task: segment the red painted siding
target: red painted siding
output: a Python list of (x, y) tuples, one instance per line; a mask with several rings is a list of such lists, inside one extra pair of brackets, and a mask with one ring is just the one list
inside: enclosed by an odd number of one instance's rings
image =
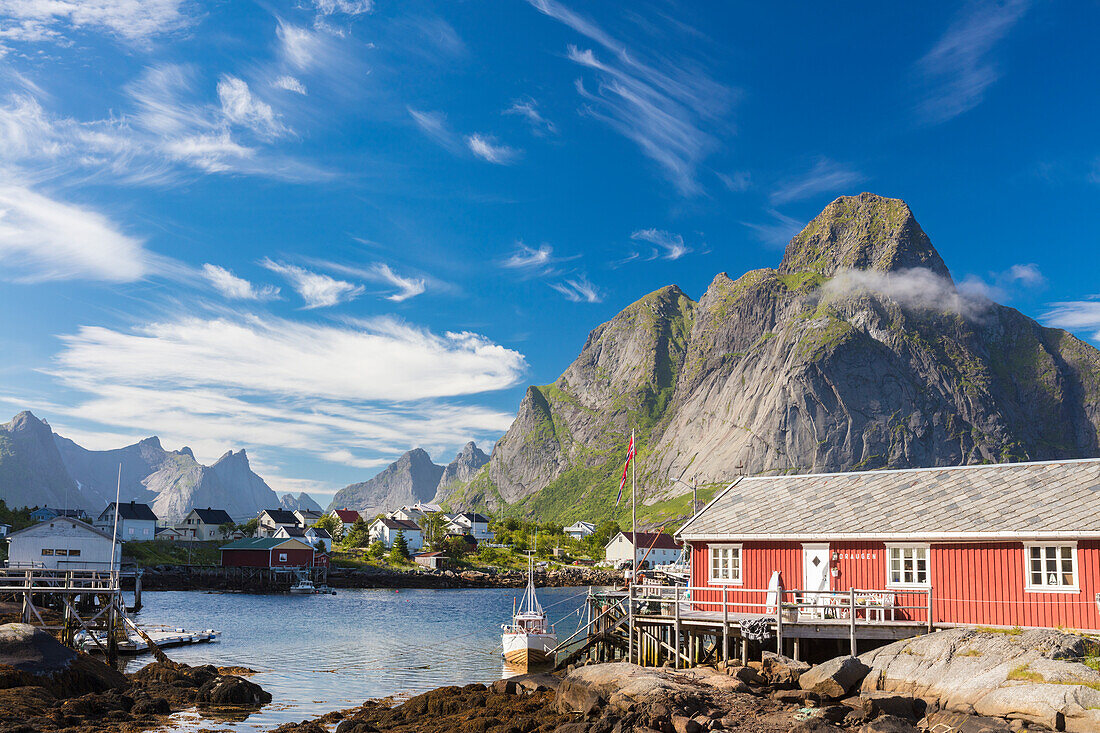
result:
[[(229, 567), (307, 567), (312, 565), (314, 561), (314, 552), (310, 549), (296, 549), (292, 548), (284, 549), (275, 548), (274, 550), (247, 549), (227, 550), (222, 551), (222, 566)], [(280, 554), (286, 554), (286, 561), (280, 560)]]
[[(933, 599), (933, 622), (940, 623), (1036, 627), (1060, 627), (1083, 630), (1100, 630), (1100, 618), (1095, 599), (1100, 590), (1100, 541), (1082, 541), (1077, 544), (1077, 565), (1079, 592), (1026, 592), (1025, 545), (1017, 542), (983, 543), (930, 543), (929, 573)], [(742, 585), (725, 585), (728, 602), (747, 604), (730, 608), (730, 612), (763, 613), (764, 593), (748, 593), (747, 589), (766, 590), (772, 571), (780, 570), (785, 589), (799, 589), (803, 584), (801, 542), (747, 542), (742, 544)], [(885, 542), (834, 542), (829, 544), (835, 574), (830, 577), (832, 591), (887, 589), (887, 551)], [(695, 603), (703, 610), (721, 611), (722, 584), (710, 584), (708, 542), (692, 543), (692, 585), (703, 590), (695, 591)], [(927, 620), (925, 592), (893, 589), (894, 605), (917, 607), (895, 611), (895, 619)]]

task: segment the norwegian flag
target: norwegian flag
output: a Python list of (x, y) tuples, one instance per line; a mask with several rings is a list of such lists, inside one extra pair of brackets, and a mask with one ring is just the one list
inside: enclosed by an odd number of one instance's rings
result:
[(617, 507), (621, 501), (624, 487), (627, 480), (628, 469), (631, 461), (635, 455), (634, 438), (632, 434), (627, 455), (622, 472), (620, 486), (616, 502)]

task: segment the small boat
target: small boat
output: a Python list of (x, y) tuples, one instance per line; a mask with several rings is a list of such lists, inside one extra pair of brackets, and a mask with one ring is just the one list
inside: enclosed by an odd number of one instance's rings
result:
[(319, 591), (312, 581), (307, 578), (300, 578), (297, 583), (289, 589), (289, 592), (296, 595), (317, 594)]
[(533, 554), (529, 562), (528, 583), (523, 598), (518, 607), (513, 609), (512, 624), (502, 624), (502, 656), (507, 663), (518, 666), (534, 666), (553, 662), (557, 638), (552, 625), (548, 624), (546, 616), (537, 598), (534, 583), (534, 568)]

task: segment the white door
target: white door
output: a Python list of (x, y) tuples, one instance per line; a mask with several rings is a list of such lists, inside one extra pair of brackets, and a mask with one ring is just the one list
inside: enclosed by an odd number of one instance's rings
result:
[[(803, 544), (803, 591), (830, 591), (829, 550), (828, 544)], [(826, 601), (826, 596), (813, 593), (806, 593), (803, 597), (803, 602), (810, 605), (822, 606)], [(818, 616), (824, 615), (821, 608), (802, 611), (807, 615)]]

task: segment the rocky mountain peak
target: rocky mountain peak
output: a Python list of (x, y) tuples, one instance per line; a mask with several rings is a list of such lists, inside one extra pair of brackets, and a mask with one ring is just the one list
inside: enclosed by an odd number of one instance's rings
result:
[(213, 465), (216, 466), (220, 464), (239, 464), (245, 467), (249, 467), (249, 461), (245, 449), (237, 451), (229, 450), (218, 459)]
[(369, 480), (350, 485), (338, 491), (328, 508), (343, 507), (354, 509), (369, 515), (416, 503), (429, 501), (435, 494), (445, 468), (434, 463), (428, 453), (420, 447), (407, 452)]
[(51, 429), (46, 421), (38, 419), (31, 411), (21, 411), (13, 417), (8, 426), (10, 432), (41, 432), (52, 433)]
[(163, 450), (162, 445), (158, 436), (152, 436), (145, 438), (138, 442), (137, 446), (145, 448), (150, 448), (158, 450)]
[(440, 488), (457, 481), (469, 481), (479, 469), (489, 461), (489, 456), (477, 447), (475, 443), (472, 441), (467, 443), (446, 468), (440, 481)]
[(926, 268), (943, 277), (951, 277), (942, 259), (904, 201), (867, 193), (856, 196), (842, 196), (833, 201), (798, 234), (789, 242), (778, 270), (782, 273), (816, 272), (828, 277), (843, 269), (874, 270), (886, 272), (915, 268)]

